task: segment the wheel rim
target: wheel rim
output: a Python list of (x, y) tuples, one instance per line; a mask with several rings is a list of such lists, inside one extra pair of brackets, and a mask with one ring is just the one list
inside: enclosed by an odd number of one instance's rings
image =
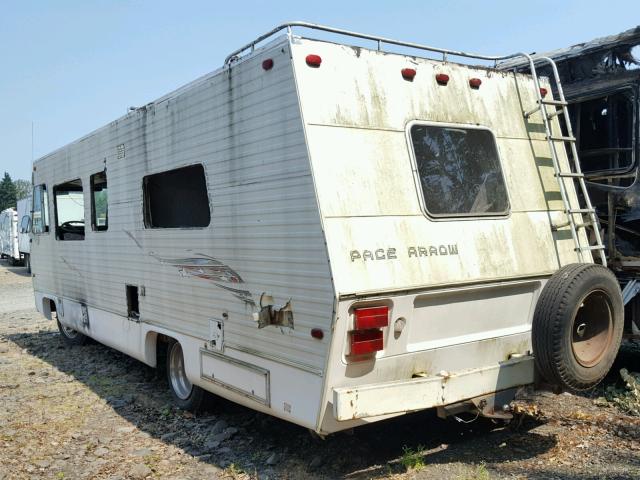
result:
[(74, 339), (78, 336), (78, 332), (75, 330), (66, 326), (61, 324), (62, 330), (65, 336), (69, 338), (70, 339)]
[(584, 367), (592, 367), (600, 362), (609, 349), (613, 339), (613, 310), (608, 296), (604, 291), (596, 290), (584, 297), (575, 315), (572, 327), (572, 351), (577, 362)]
[(187, 378), (184, 366), (184, 361), (182, 349), (180, 344), (176, 342), (172, 346), (169, 355), (169, 375), (172, 388), (175, 393), (181, 400), (185, 400), (190, 396), (192, 389), (192, 384)]

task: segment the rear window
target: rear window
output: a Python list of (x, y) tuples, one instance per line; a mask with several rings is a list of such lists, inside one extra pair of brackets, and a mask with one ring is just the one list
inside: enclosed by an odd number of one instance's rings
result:
[(507, 214), (509, 210), (508, 198), (494, 137), (489, 130), (478, 128), (426, 125), (416, 124), (409, 129), (415, 156), (421, 188), (427, 213), (433, 216), (469, 216), (502, 215)]

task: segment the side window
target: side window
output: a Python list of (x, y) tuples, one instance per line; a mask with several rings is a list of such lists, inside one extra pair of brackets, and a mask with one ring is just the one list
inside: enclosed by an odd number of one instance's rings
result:
[(42, 184), (40, 185), (36, 185), (33, 190), (33, 207), (32, 228), (33, 234), (41, 234), (49, 232), (48, 198), (46, 185)]
[(146, 228), (176, 228), (207, 227), (210, 222), (210, 209), (205, 174), (203, 166), (199, 164), (150, 175), (143, 178), (144, 202), (144, 220)]
[(24, 215), (21, 220), (20, 229), (20, 233), (27, 233), (30, 231), (31, 227), (31, 220), (29, 215)]
[(108, 201), (107, 178), (106, 171), (92, 175), (90, 178), (91, 196), (91, 201), (92, 229), (96, 231), (104, 231), (108, 229)]
[(411, 127), (410, 135), (414, 151), (421, 188), (427, 213), (434, 217), (503, 215), (508, 213), (509, 209), (508, 197), (499, 159), (496, 143), (492, 133), (488, 129), (478, 128), (416, 124)]
[(58, 185), (54, 186), (53, 191), (54, 196), (56, 237), (59, 240), (83, 240), (85, 235), (84, 208), (84, 200), (81, 180), (77, 179)]

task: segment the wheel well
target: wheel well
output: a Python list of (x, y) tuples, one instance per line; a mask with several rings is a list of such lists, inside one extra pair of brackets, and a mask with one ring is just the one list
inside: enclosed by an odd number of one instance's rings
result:
[(147, 364), (156, 368), (163, 369), (165, 365), (167, 347), (170, 341), (178, 341), (164, 334), (153, 331), (149, 331), (146, 336), (145, 341), (145, 357), (147, 361)]
[(56, 305), (54, 300), (46, 297), (42, 299), (42, 313), (47, 319), (52, 320), (52, 312), (56, 312)]

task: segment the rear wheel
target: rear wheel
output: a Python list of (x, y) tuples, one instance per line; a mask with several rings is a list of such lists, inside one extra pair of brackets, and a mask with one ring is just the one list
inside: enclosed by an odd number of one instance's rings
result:
[(31, 267), (30, 258), (30, 254), (24, 254), (24, 265), (28, 273), (31, 273)]
[(619, 285), (614, 275), (605, 267), (595, 264), (572, 264), (564, 267), (551, 277), (541, 294), (535, 311), (532, 328), (532, 340), (537, 369), (547, 382), (572, 391), (582, 391), (594, 387), (605, 377), (614, 361), (620, 345), (624, 326), (623, 305)]
[(65, 343), (70, 346), (77, 346), (84, 345), (87, 341), (88, 337), (78, 331), (64, 325), (58, 320), (56, 320), (58, 328), (60, 332), (62, 338)]
[(174, 398), (175, 403), (182, 409), (193, 411), (200, 411), (204, 406), (206, 396), (206, 392), (201, 388), (192, 384), (187, 377), (185, 367), (183, 351), (180, 343), (174, 340), (170, 340), (167, 348), (166, 363), (166, 370), (168, 383)]

